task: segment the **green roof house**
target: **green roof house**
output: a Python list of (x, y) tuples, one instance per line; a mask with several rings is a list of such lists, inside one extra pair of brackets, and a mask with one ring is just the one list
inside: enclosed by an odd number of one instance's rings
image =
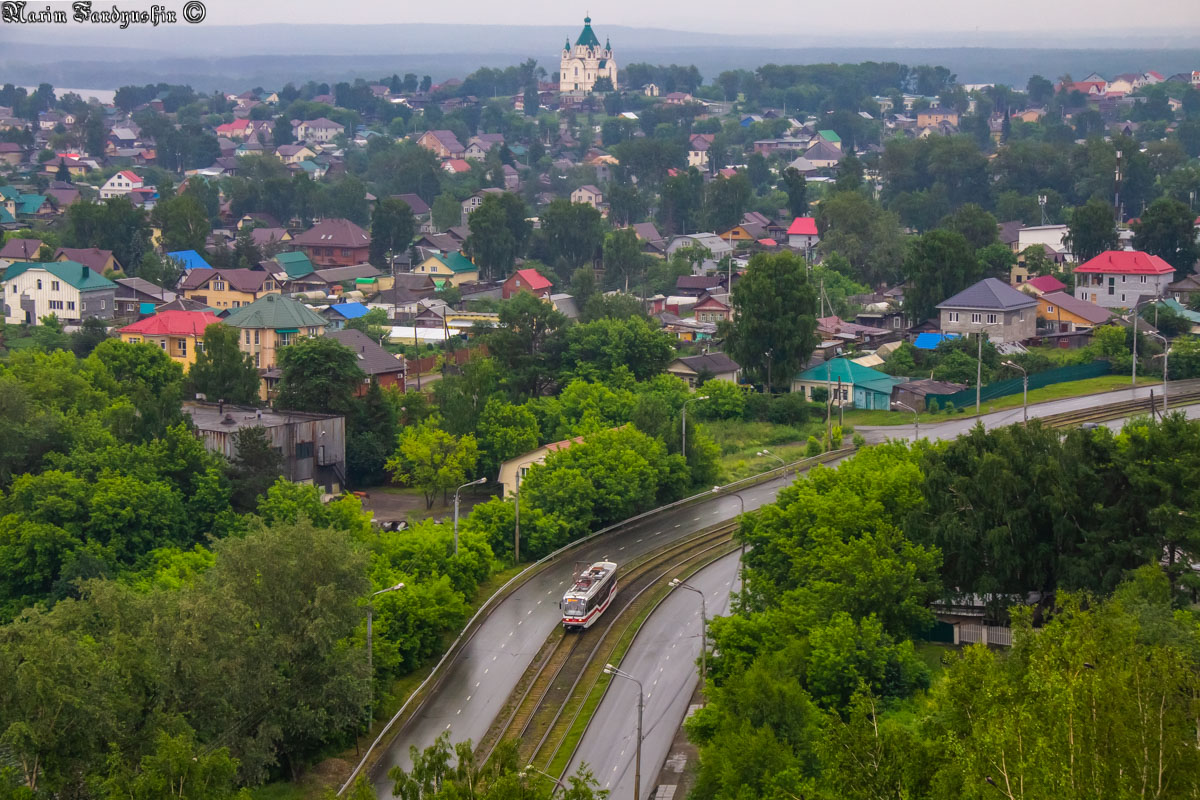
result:
[(315, 268), (305, 252), (299, 251), (278, 253), (274, 258), (275, 262), (279, 265), (290, 281), (314, 273)]
[(77, 324), (87, 318), (111, 319), (114, 315), (117, 284), (91, 269), (75, 261), (17, 262), (7, 268), (2, 282), (4, 315), (7, 323), (36, 325), (44, 317), (53, 315), (66, 324)]
[(231, 310), (223, 323), (241, 330), (240, 348), (254, 357), (256, 368), (271, 369), (277, 366), (277, 353), (279, 349), (288, 346), (304, 336), (322, 336), (328, 323), (326, 319), (299, 302), (278, 294), (267, 294), (247, 305)]
[(827, 388), (834, 404), (854, 408), (888, 410), (891, 406), (892, 388), (897, 384), (907, 382), (907, 378), (891, 376), (844, 358), (834, 358), (822, 364), (811, 367), (793, 378), (792, 392), (804, 392), (806, 399), (811, 401), (814, 388)]
[(436, 285), (440, 288), (447, 282), (454, 286), (464, 283), (479, 280), (478, 267), (458, 251), (445, 254), (433, 253), (417, 266), (413, 271), (418, 274), (424, 274), (432, 277)]

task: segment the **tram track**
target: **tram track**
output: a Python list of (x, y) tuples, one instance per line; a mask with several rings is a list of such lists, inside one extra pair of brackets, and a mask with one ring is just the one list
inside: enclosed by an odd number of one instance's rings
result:
[[(1069, 427), (1090, 422), (1100, 422), (1113, 420), (1145, 413), (1149, 414), (1162, 408), (1162, 395), (1140, 398), (1049, 415), (1037, 418), (1043, 426), (1058, 428)], [(1200, 403), (1200, 381), (1182, 381), (1177, 385), (1168, 385), (1168, 409), (1177, 408)]]
[(607, 611), (587, 630), (567, 633), (560, 625), (546, 640), (511, 694), (506, 705), (475, 750), (479, 761), (484, 763), (504, 739), (517, 739), (521, 763), (553, 760), (578, 717), (588, 690), (594, 681), (588, 681), (612, 653), (629, 626), (655, 599), (648, 590), (681, 572), (723, 556), (734, 548), (732, 538), (737, 522), (728, 522), (658, 549), (620, 568), (616, 593)]

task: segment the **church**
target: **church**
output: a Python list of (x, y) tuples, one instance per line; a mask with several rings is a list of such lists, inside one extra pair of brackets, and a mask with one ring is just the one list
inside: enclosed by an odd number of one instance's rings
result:
[(605, 77), (611, 79), (612, 89), (617, 89), (617, 68), (609, 41), (602, 47), (591, 27), (591, 17), (584, 18), (584, 27), (572, 49), (569, 38), (562, 51), (560, 73), (560, 92), (564, 94), (586, 94), (592, 91), (594, 85), (598, 79)]

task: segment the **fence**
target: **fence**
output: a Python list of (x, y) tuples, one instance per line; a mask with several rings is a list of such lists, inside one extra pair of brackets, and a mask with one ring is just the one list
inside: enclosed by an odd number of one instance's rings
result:
[(980, 623), (959, 623), (955, 626), (955, 636), (954, 645), (963, 644), (982, 643), (986, 645), (1012, 647), (1012, 632), (1009, 627), (985, 625)]
[(483, 345), (475, 348), (464, 348), (456, 350), (448, 354), (444, 353), (438, 353), (420, 358), (411, 358), (406, 361), (408, 374), (414, 377), (418, 374), (426, 374), (435, 368), (439, 358), (444, 359), (444, 363), (460, 366), (473, 358), (487, 356), (487, 350)]
[[(1111, 365), (1106, 361), (1096, 361), (1088, 364), (1065, 366), (1029, 375), (1028, 386), (1030, 390), (1058, 383), (1073, 381), (1102, 376), (1110, 373)], [(1022, 378), (1018, 377), (988, 384), (981, 388), (979, 396), (982, 402), (1002, 397), (1021, 393), (1023, 388)], [(945, 408), (949, 403), (961, 408), (975, 403), (976, 391), (973, 387), (951, 394), (931, 394), (926, 396), (926, 404), (930, 407), (935, 400), (940, 408)]]

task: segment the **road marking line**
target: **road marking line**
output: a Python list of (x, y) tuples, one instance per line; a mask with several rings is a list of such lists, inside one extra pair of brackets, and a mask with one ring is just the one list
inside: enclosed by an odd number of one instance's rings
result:
[(456, 711), (456, 715), (460, 715), (461, 713), (461, 708)]
[(693, 521), (698, 521), (702, 518), (700, 517), (697, 517), (693, 518)]
[[(531, 608), (528, 612), (527, 610), (527, 616), (532, 614), (532, 610)], [(541, 602), (540, 600), (539, 603)]]
[(469, 702), (471, 699), (473, 695), (469, 695), (466, 699), (466, 702)]
[(537, 600), (537, 605), (539, 605), (544, 601), (540, 600), (538, 602)]
[(640, 538), (636, 540), (636, 543), (639, 543), (644, 542), (642, 541), (645, 540)]
[(618, 551), (622, 551), (626, 548), (623, 546), (619, 548), (618, 547)]
[(496, 661), (497, 660), (497, 656), (493, 655), (492, 661)]
[(473, 688), (478, 688), (480, 684), (481, 683), (477, 681)]
[(485, 668), (484, 673), (485, 675), (489, 672), (489, 668)]
[(680, 523), (679, 525), (678, 523), (674, 525), (674, 528), (678, 528), (680, 527)]

